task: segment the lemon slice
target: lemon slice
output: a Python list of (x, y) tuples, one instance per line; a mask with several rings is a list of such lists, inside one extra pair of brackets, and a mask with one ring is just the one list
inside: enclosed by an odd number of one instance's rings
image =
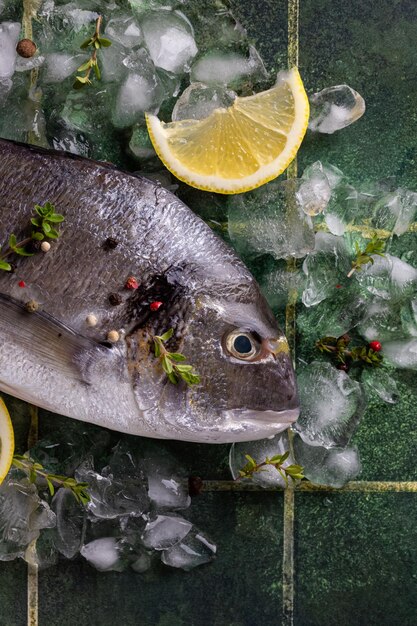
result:
[(12, 462), (14, 451), (14, 433), (12, 424), (9, 413), (2, 399), (0, 397), (0, 484), (1, 484), (8, 472)]
[(309, 116), (309, 102), (297, 67), (287, 72), (279, 73), (276, 85), (271, 89), (249, 97), (237, 97), (229, 108), (217, 108), (206, 118), (199, 120), (185, 120), (169, 123), (162, 122), (154, 115), (146, 114), (148, 130), (156, 152), (165, 165), (176, 177), (194, 187), (205, 190), (228, 194), (241, 193), (255, 188), (275, 178), (285, 170), (296, 155), (307, 128)]

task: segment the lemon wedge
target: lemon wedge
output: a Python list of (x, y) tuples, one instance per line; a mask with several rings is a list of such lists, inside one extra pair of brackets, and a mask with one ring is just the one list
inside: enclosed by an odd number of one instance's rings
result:
[(9, 413), (2, 399), (0, 397), (0, 484), (2, 483), (9, 470), (13, 459), (14, 449), (14, 431)]
[(155, 115), (147, 114), (146, 118), (149, 134), (156, 152), (167, 168), (179, 179), (196, 188), (226, 194), (235, 194), (253, 189), (279, 176), (295, 157), (306, 131), (309, 117), (309, 102), (297, 67), (289, 71), (280, 73), (276, 84), (273, 88), (252, 96), (236, 98), (230, 107), (216, 109), (206, 118), (199, 120), (184, 120), (168, 123), (161, 122)]

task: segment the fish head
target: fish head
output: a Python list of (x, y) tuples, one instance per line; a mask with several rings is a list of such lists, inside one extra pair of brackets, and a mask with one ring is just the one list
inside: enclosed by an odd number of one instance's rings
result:
[(217, 443), (252, 440), (270, 437), (288, 428), (298, 417), (299, 405), (296, 383), (287, 340), (278, 327), (270, 308), (257, 287), (250, 290), (251, 296), (242, 301), (204, 296), (198, 297), (188, 309), (179, 344), (175, 349), (185, 355), (189, 364), (193, 366), (200, 379), (200, 383), (190, 385), (181, 381), (176, 386), (166, 381), (158, 399), (159, 410), (165, 420), (176, 429), (176, 437), (193, 441), (203, 441)]

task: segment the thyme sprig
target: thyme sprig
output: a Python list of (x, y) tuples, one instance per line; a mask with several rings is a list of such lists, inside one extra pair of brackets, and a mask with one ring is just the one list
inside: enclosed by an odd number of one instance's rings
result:
[(294, 464), (284, 467), (283, 464), (289, 456), (290, 452), (288, 450), (282, 454), (275, 455), (270, 458), (268, 457), (263, 461), (259, 463), (251, 456), (248, 454), (245, 455), (247, 462), (239, 471), (239, 475), (236, 480), (247, 478), (252, 478), (254, 474), (264, 471), (266, 466), (271, 466), (275, 468), (284, 480), (287, 487), (289, 478), (294, 482), (297, 480), (302, 480), (304, 477), (302, 466)]
[(24, 455), (14, 455), (12, 464), (26, 473), (31, 483), (37, 483), (39, 478), (45, 481), (51, 496), (54, 495), (56, 487), (62, 487), (70, 489), (76, 499), (80, 504), (85, 505), (91, 500), (88, 491), (88, 484), (78, 482), (73, 478), (55, 474), (49, 472), (39, 463), (30, 458), (28, 454)]
[(363, 251), (362, 251), (357, 241), (355, 244), (356, 258), (352, 262), (352, 267), (347, 276), (349, 279), (355, 271), (361, 270), (363, 266), (369, 264), (369, 263), (373, 264), (374, 262), (372, 255), (385, 256), (383, 252), (385, 248), (385, 242), (379, 238), (375, 235), (368, 243)]
[(12, 254), (16, 254), (19, 256), (33, 256), (34, 253), (30, 251), (27, 247), (31, 242), (36, 241), (40, 242), (46, 239), (57, 239), (60, 233), (51, 225), (63, 222), (65, 217), (55, 212), (55, 207), (50, 202), (46, 202), (44, 206), (39, 205), (35, 205), (34, 210), (35, 215), (31, 219), (31, 224), (35, 227), (32, 231), (30, 236), (18, 242), (15, 234), (10, 234), (8, 242), (8, 246), (0, 257), (0, 270), (11, 271), (12, 267), (5, 259)]
[(27, 245), (34, 241), (40, 242), (46, 239), (58, 239), (59, 233), (53, 225), (60, 223), (64, 221), (64, 216), (55, 212), (55, 207), (50, 202), (46, 202), (44, 206), (39, 205), (35, 205), (34, 210), (34, 216), (30, 221), (32, 226), (34, 226), (30, 236), (18, 242), (15, 234), (10, 234), (8, 242), (8, 246), (0, 256), (0, 270), (11, 271), (12, 267), (5, 259), (12, 254), (26, 257), (33, 256), (34, 253), (29, 250)]
[(339, 369), (347, 369), (352, 362), (356, 362), (376, 367), (380, 366), (383, 360), (383, 356), (379, 352), (374, 350), (368, 345), (361, 345), (350, 348), (348, 346), (351, 340), (348, 335), (343, 335), (337, 338), (329, 336), (321, 337), (316, 343), (316, 348), (322, 353), (328, 353), (337, 364), (347, 366)]
[(80, 89), (88, 84), (92, 84), (90, 77), (92, 71), (93, 71), (97, 80), (101, 80), (101, 72), (99, 66), (97, 54), (99, 49), (108, 47), (112, 45), (112, 42), (108, 39), (101, 36), (100, 32), (102, 21), (102, 16), (99, 16), (96, 21), (94, 34), (81, 44), (80, 48), (84, 50), (92, 47), (92, 52), (90, 58), (80, 66), (77, 68), (77, 74), (73, 86), (76, 89)]
[(186, 361), (186, 357), (180, 353), (166, 351), (164, 343), (172, 337), (174, 330), (170, 329), (162, 335), (153, 337), (155, 357), (159, 359), (163, 370), (167, 375), (170, 382), (174, 384), (178, 383), (180, 379), (184, 380), (188, 385), (191, 385), (200, 383), (200, 378), (194, 369), (192, 365), (181, 363)]

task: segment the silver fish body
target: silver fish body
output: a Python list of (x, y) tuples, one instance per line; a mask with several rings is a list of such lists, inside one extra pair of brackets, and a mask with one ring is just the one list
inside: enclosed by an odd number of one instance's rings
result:
[[(11, 232), (20, 240), (26, 236), (35, 204), (53, 203), (57, 212), (65, 216), (59, 236), (47, 254), (39, 253), (27, 258), (13, 257), (16, 267), (14, 273), (0, 271), (0, 389), (48, 410), (116, 430), (143, 436), (218, 443), (258, 439), (271, 436), (287, 428), (298, 416), (298, 398), (288, 345), (256, 283), (237, 255), (174, 195), (150, 181), (120, 171), (110, 165), (60, 153), (0, 140), (0, 236), (4, 251)], [(175, 331), (167, 346), (170, 351), (184, 353), (201, 378), (199, 385), (170, 384), (153, 352), (153, 336), (162, 334), (171, 328)], [(40, 302), (41, 311), (29, 314), (23, 305), (32, 298)], [(111, 346), (105, 341), (108, 330), (117, 329), (122, 339)], [(140, 288), (131, 290), (124, 288), (128, 276), (135, 276)], [(92, 313), (99, 321), (95, 327), (88, 326), (85, 319)], [(123, 301), (115, 307), (108, 301), (112, 292)], [(110, 237), (119, 243), (114, 250), (103, 244)], [(157, 312), (150, 309), (151, 302), (163, 302)], [(23, 279), (27, 287), (18, 286)]]

